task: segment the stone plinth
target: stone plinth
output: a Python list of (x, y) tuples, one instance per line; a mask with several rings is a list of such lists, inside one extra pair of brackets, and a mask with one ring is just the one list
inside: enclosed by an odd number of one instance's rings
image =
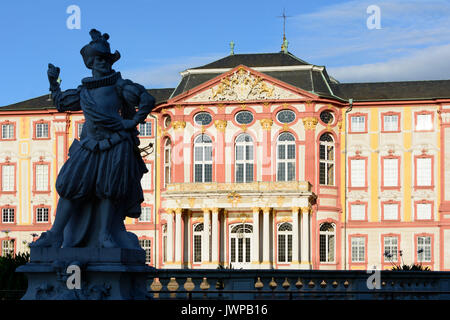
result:
[[(28, 279), (28, 288), (21, 300), (140, 300), (148, 298), (146, 284), (146, 273), (154, 269), (145, 265), (145, 251), (137, 249), (105, 248), (31, 248), (30, 257), (30, 263), (20, 267), (15, 271), (25, 273)], [(77, 270), (79, 270), (79, 281), (77, 286)]]

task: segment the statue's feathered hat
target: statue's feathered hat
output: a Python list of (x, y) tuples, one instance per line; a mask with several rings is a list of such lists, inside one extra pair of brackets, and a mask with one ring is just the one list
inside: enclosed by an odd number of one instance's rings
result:
[(115, 62), (120, 59), (120, 53), (116, 50), (112, 55), (110, 48), (110, 46), (108, 42), (109, 36), (106, 32), (102, 35), (97, 29), (92, 29), (89, 33), (92, 39), (89, 44), (85, 45), (80, 51), (83, 58), (85, 64), (87, 68), (92, 69), (92, 67), (95, 56), (101, 56), (111, 63), (111, 66)]

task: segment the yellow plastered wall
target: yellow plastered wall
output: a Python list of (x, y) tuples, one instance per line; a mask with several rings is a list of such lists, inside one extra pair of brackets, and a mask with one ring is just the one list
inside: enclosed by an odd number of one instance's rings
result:
[(405, 107), (402, 114), (403, 116), (403, 143), (405, 151), (403, 155), (403, 184), (404, 196), (403, 203), (404, 221), (411, 221), (412, 217), (412, 206), (411, 202), (412, 190), (412, 155), (411, 151), (412, 143), (412, 113), (411, 108)]
[(377, 152), (379, 147), (379, 125), (378, 108), (374, 108), (370, 110), (369, 119), (369, 125), (370, 146), (371, 150), (369, 167), (367, 168), (368, 172), (369, 187), (370, 199), (370, 214), (369, 221), (374, 222), (378, 221), (379, 205), (378, 197), (379, 183), (378, 176), (379, 178), (379, 153)]

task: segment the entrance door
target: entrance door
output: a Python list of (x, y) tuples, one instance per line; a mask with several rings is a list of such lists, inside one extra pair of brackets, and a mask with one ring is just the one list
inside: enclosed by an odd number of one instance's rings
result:
[(251, 258), (251, 240), (253, 229), (252, 224), (239, 224), (235, 225), (230, 225), (230, 249), (229, 251), (230, 257), (229, 261), (234, 269), (247, 268), (250, 266)]

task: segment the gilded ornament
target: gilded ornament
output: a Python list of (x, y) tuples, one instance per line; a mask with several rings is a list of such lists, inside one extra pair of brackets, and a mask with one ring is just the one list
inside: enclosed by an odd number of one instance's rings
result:
[(261, 126), (263, 130), (270, 130), (273, 124), (273, 120), (271, 119), (261, 119), (260, 122)]
[(317, 123), (318, 123), (318, 119), (314, 117), (305, 117), (307, 118), (303, 118), (303, 123), (306, 131), (307, 130), (315, 130)]
[(226, 128), (227, 124), (227, 121), (225, 120), (216, 120), (214, 123), (214, 124), (218, 131), (224, 132)]
[(174, 121), (173, 124), (172, 123), (174, 129), (177, 130), (181, 129), (182, 131), (186, 126), (186, 122), (184, 121)]

